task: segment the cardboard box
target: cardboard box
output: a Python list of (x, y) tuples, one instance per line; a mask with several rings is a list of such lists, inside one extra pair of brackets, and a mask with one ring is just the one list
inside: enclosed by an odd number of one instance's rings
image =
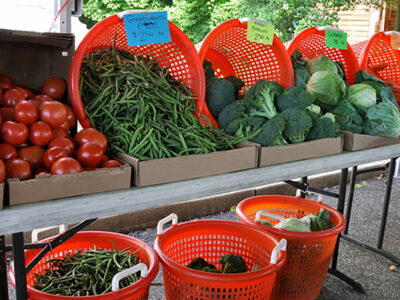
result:
[(94, 171), (87, 171), (73, 174), (57, 175), (41, 175), (33, 179), (21, 181), (18, 179), (7, 179), (7, 191), (6, 195), (10, 206), (36, 202), (74, 196), (130, 188), (131, 174), (132, 167), (124, 163), (121, 167), (115, 168), (101, 168)]
[(347, 131), (342, 131), (344, 138), (344, 150), (350, 151), (354, 151), (373, 148), (400, 143), (400, 138), (389, 138), (362, 134), (358, 134)]
[(237, 145), (236, 149), (211, 153), (207, 154), (193, 155), (145, 161), (141, 161), (134, 157), (121, 153), (115, 154), (118, 159), (127, 162), (133, 167), (132, 174), (132, 180), (133, 184), (140, 187), (184, 180), (232, 172), (252, 168), (256, 168), (258, 163), (257, 145), (250, 142), (244, 142)]
[(342, 137), (335, 138), (329, 138), (321, 139), (313, 141), (309, 141), (301, 143), (279, 146), (264, 147), (260, 147), (259, 156), (259, 167), (263, 167), (277, 164), (301, 160), (325, 156), (336, 154), (342, 152), (343, 148), (343, 144)]
[(4, 200), (4, 191), (5, 183), (1, 183), (0, 186), (0, 211), (3, 207), (4, 203), (3, 204)]
[[(20, 31), (0, 29), (0, 74), (6, 74), (12, 77), (14, 83), (25, 86), (31, 89), (36, 90), (43, 84), (48, 77), (55, 76), (63, 78), (68, 81), (70, 63), (75, 50), (75, 39), (73, 34), (59, 33), (47, 33)], [(68, 100), (65, 97), (64, 102)]]

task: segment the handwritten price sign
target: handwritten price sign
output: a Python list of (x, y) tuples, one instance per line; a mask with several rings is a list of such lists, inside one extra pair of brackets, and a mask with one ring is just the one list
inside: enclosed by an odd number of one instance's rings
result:
[(247, 39), (252, 42), (262, 43), (268, 45), (272, 45), (273, 43), (274, 31), (274, 26), (270, 23), (251, 20), (248, 21), (247, 35)]
[(167, 12), (150, 12), (146, 13), (129, 14), (123, 16), (127, 38), (129, 46), (135, 46), (153, 44), (170, 42), (171, 40), (169, 29)]
[(339, 31), (330, 30), (326, 30), (325, 33), (325, 39), (326, 45), (327, 47), (340, 49), (347, 50), (347, 33)]

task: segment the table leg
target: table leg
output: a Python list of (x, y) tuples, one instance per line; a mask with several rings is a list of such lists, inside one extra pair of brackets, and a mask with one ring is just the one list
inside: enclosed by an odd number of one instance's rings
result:
[(377, 247), (379, 249), (383, 248), (382, 247), (384, 236), (387, 219), (387, 217), (389, 205), (391, 194), (393, 179), (395, 171), (396, 165), (396, 158), (392, 158), (390, 161), (389, 174), (388, 173), (387, 184), (383, 208), (379, 233)]
[(4, 250), (5, 244), (5, 238), (4, 236), (0, 236), (0, 299), (8, 300), (8, 289), (7, 274), (6, 253)]
[(17, 300), (26, 300), (27, 298), (26, 274), (25, 269), (24, 241), (22, 232), (12, 234), (13, 253), (14, 265), (15, 276), (16, 292), (16, 296)]
[(346, 210), (345, 215), (346, 223), (346, 227), (344, 231), (344, 234), (347, 234), (348, 232), (350, 221), (351, 214), (353, 201), (354, 191), (355, 187), (356, 179), (358, 168), (357, 166), (354, 166), (352, 169), (350, 184), (349, 196)]
[[(347, 168), (341, 170), (340, 184), (339, 189), (339, 193), (337, 209), (341, 214), (342, 212), (343, 214), (345, 201), (347, 184), (348, 170)], [(332, 271), (336, 271), (338, 256), (339, 247), (340, 239), (341, 235), (339, 235), (335, 248), (333, 256), (332, 263), (331, 267)]]

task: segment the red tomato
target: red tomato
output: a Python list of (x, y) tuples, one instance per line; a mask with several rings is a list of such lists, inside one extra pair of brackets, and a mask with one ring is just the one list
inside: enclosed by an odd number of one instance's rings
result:
[(100, 168), (104, 162), (110, 159), (109, 158), (107, 155), (103, 154), (102, 158), (99, 164)]
[(45, 82), (43, 86), (43, 93), (51, 97), (56, 100), (58, 100), (62, 99), (65, 93), (66, 89), (66, 84), (64, 79), (57, 77), (49, 77)]
[(0, 183), (4, 182), (5, 175), (6, 173), (5, 165), (3, 161), (1, 159), (0, 161)]
[(82, 168), (78, 161), (74, 159), (69, 157), (64, 157), (66, 158), (61, 158), (56, 160), (53, 164), (51, 168), (51, 174), (56, 175), (68, 174), (82, 172)]
[(32, 103), (37, 107), (35, 108), (39, 109), (40, 103), (37, 99), (30, 99), (32, 100), (28, 100), (28, 102)]
[(4, 141), (12, 145), (17, 146), (23, 144), (26, 140), (28, 136), (29, 131), (27, 126), (24, 124), (11, 121), (7, 121), (2, 124), (1, 129), (1, 136), (3, 140)]
[(54, 99), (47, 95), (43, 94), (38, 94), (40, 95), (36, 95), (33, 99), (39, 101), (39, 103), (42, 103), (48, 101), (54, 101)]
[(81, 144), (78, 150), (77, 154), (77, 158), (82, 165), (84, 166), (91, 167), (95, 167), (99, 164), (102, 159), (103, 155), (103, 151), (102, 147), (98, 144), (93, 142), (87, 142), (89, 143), (85, 143)]
[(75, 139), (78, 145), (89, 142), (93, 142), (99, 144), (102, 148), (104, 153), (106, 151), (107, 147), (107, 140), (105, 136), (100, 132), (95, 129), (91, 128), (87, 128), (82, 130), (76, 134)]
[(2, 104), (4, 106), (9, 106), (13, 107), (18, 103), (26, 99), (23, 93), (17, 89), (15, 88), (13, 88), (6, 91), (3, 97)]
[(67, 116), (66, 110), (63, 104), (57, 101), (46, 101), (41, 104), (39, 108), (39, 116), (40, 120), (47, 122), (52, 128), (60, 127), (65, 121)]
[(14, 86), (12, 87), (18, 90), (24, 95), (25, 99), (32, 99), (34, 95), (32, 91), (27, 88), (20, 86)]
[(29, 130), (29, 142), (34, 145), (44, 146), (48, 144), (51, 140), (53, 138), (53, 134), (51, 129), (49, 125), (45, 122), (41, 121), (39, 121), (32, 124)]
[(62, 123), (60, 127), (68, 132), (70, 129), (70, 125), (67, 119), (66, 118), (63, 124)]
[(113, 168), (120, 167), (121, 165), (121, 163), (115, 160), (108, 160), (106, 161), (102, 164), (103, 169), (104, 168)]
[(53, 138), (64, 137), (69, 137), (69, 136), (68, 132), (64, 129), (60, 127), (56, 127), (58, 128), (53, 128), (52, 130), (53, 134)]
[(6, 161), (9, 159), (16, 158), (18, 157), (18, 153), (15, 147), (7, 143), (1, 143), (0, 146), (0, 158), (1, 160)]
[(30, 125), (36, 121), (38, 117), (38, 110), (34, 103), (32, 102), (27, 101), (23, 101), (14, 106), (14, 120), (23, 123), (27, 125)]
[(0, 89), (8, 90), (9, 89), (12, 87), (12, 80), (10, 76), (6, 75), (0, 75)]
[(11, 159), (7, 161), (6, 161), (5, 165), (6, 169), (6, 178), (18, 178), (21, 180), (25, 180), (31, 178), (32, 174), (30, 166), (28, 162), (22, 159)]
[(0, 113), (0, 127), (3, 121), (3, 119)]
[(35, 174), (35, 177), (37, 177), (41, 175), (51, 174), (48, 172), (43, 170), (39, 170), (41, 171), (37, 171)]
[(67, 153), (69, 157), (70, 156), (73, 154), (75, 147), (74, 143), (69, 139), (68, 138), (61, 137), (57, 138), (53, 138), (50, 142), (48, 148), (59, 147), (63, 148)]
[(48, 169), (51, 169), (52, 164), (59, 158), (68, 157), (68, 155), (66, 151), (63, 148), (59, 147), (54, 147), (46, 150), (43, 157), (43, 161), (45, 165)]
[(24, 147), (19, 150), (19, 158), (23, 159), (29, 163), (32, 169), (39, 169), (44, 167), (43, 160), (44, 152), (45, 152), (43, 148), (39, 146), (33, 145), (35, 146), (30, 146)]
[(77, 123), (76, 117), (72, 109), (69, 105), (64, 104), (64, 106), (66, 109), (67, 115), (67, 119), (69, 123), (70, 127), (71, 128), (75, 127)]
[(2, 117), (3, 121), (13, 121), (14, 119), (14, 107), (1, 107), (0, 110), (0, 114)]

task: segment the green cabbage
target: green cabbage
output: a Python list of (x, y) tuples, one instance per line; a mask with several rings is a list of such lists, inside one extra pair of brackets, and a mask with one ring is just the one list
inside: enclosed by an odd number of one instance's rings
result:
[(364, 129), (365, 133), (371, 135), (387, 137), (392, 138), (398, 138), (400, 135), (400, 115), (398, 109), (395, 105), (390, 102), (382, 102), (375, 105), (368, 109), (366, 119), (366, 125)]
[(347, 99), (353, 104), (357, 107), (363, 109), (367, 109), (372, 106), (376, 104), (377, 97), (376, 96), (376, 92), (374, 88), (367, 84), (361, 84), (355, 84), (347, 88)]
[[(286, 225), (284, 229), (289, 231), (304, 232), (311, 232), (310, 228), (308, 223), (299, 219), (293, 218), (287, 218), (286, 220), (285, 218), (286, 224)], [(282, 223), (280, 222), (281, 223), (277, 223), (274, 227), (280, 229), (278, 228), (282, 228)]]
[(345, 95), (346, 91), (346, 86), (343, 80), (337, 73), (333, 73), (328, 71), (318, 71), (313, 74), (309, 80), (307, 86), (307, 91), (311, 94), (320, 102), (324, 104), (333, 105), (337, 104)]
[(307, 65), (307, 69), (310, 75), (312, 75), (317, 72), (320, 71), (327, 71), (333, 73), (338, 74), (338, 68), (336, 64), (329, 58), (327, 56), (321, 55), (308, 61)]

